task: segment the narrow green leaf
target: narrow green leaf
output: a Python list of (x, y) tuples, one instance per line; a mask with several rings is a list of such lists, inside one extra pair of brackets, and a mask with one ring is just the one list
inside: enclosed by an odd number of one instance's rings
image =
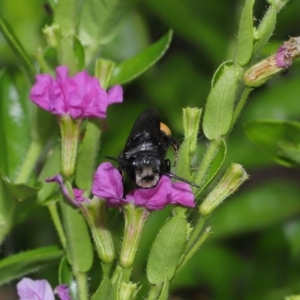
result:
[(62, 256), (63, 252), (56, 246), (50, 246), (41, 248), (24, 252), (10, 256), (1, 260), (0, 263), (0, 285), (7, 283), (12, 280), (33, 272), (44, 267), (48, 264), (55, 262)]
[(76, 167), (75, 180), (77, 187), (81, 189), (85, 190), (86, 195), (88, 195), (91, 189), (92, 181), (95, 169), (95, 161), (98, 153), (100, 141), (101, 131), (99, 121), (95, 120), (90, 120), (87, 124), (84, 139), (81, 145), (80, 151), (78, 155)]
[(164, 281), (162, 290), (160, 295), (158, 299), (159, 300), (168, 300), (169, 298), (168, 299), (169, 293), (169, 281), (167, 277), (166, 277)]
[(214, 84), (212, 88), (208, 97), (205, 109), (203, 121), (203, 129), (206, 137), (210, 140), (219, 139), (223, 136), (227, 134), (230, 129), (231, 125), (231, 121), (233, 116), (233, 111), (235, 98), (237, 90), (238, 82), (238, 74), (236, 70), (233, 66), (227, 63), (222, 65), (222, 69), (217, 71), (218, 74), (214, 76)]
[(30, 186), (26, 184), (18, 183), (13, 183), (8, 177), (3, 174), (0, 173), (1, 179), (6, 185), (13, 196), (17, 198), (17, 200), (21, 201), (25, 199), (38, 193), (38, 191), (42, 188), (42, 184), (36, 184), (36, 186)]
[(79, 25), (79, 37), (83, 44), (87, 46), (91, 46), (95, 49), (99, 45), (108, 43), (114, 36), (117, 32), (122, 22), (126, 16), (138, 0), (113, 0), (115, 1), (107, 0), (86, 0), (83, 5), (82, 12)]
[(110, 280), (108, 277), (104, 277), (101, 283), (96, 292), (92, 295), (91, 300), (102, 300), (113, 299), (112, 296), (112, 285)]
[(123, 84), (132, 80), (140, 75), (146, 71), (156, 63), (165, 53), (169, 47), (172, 39), (172, 32), (171, 30), (161, 38), (161, 39), (144, 50), (134, 57), (120, 63), (115, 66), (109, 85), (113, 85), (118, 84)]
[(158, 234), (152, 246), (147, 264), (147, 275), (148, 281), (152, 284), (162, 284), (165, 280), (166, 277), (170, 281), (174, 275), (177, 266), (184, 249), (185, 244), (187, 236), (187, 231), (188, 225), (187, 221), (179, 216), (175, 216), (168, 221), (162, 228)]
[(300, 123), (293, 121), (259, 120), (261, 121), (255, 121), (245, 124), (245, 130), (248, 137), (251, 141), (260, 147), (266, 152), (267, 152), (274, 161), (282, 165), (290, 167), (300, 165)]
[(71, 283), (73, 279), (73, 277), (72, 272), (65, 256), (63, 257), (62, 258), (59, 267), (59, 283), (62, 284), (67, 284), (69, 285), (67, 286), (72, 286), (68, 284), (70, 283)]
[(273, 0), (271, 0), (272, 4), (269, 7), (264, 16), (257, 29), (256, 34), (256, 38), (257, 40), (254, 46), (253, 52), (254, 56), (268, 41), (272, 35), (275, 28), (277, 15), (277, 10)]
[(27, 94), (26, 90), (21, 93), (20, 89), (24, 88), (23, 86), (19, 88), (16, 83), (17, 78), (11, 75), (7, 71), (0, 74), (0, 136), (1, 143), (0, 150), (0, 169), (13, 180), (14, 180), (25, 157), (29, 146), (29, 124), (27, 106), (24, 98), (27, 98)]
[(8, 189), (8, 188), (2, 180), (0, 180), (0, 244), (1, 246), (3, 240), (5, 237), (9, 232), (13, 224), (14, 218), (14, 214), (16, 206), (17, 203), (15, 198), (13, 196)]
[(31, 83), (32, 82), (33, 83), (36, 72), (34, 68), (33, 64), (25, 50), (22, 45), (17, 38), (12, 29), (4, 18), (3, 18), (0, 13), (0, 32), (1, 30), (3, 36), (6, 40), (8, 44), (20, 62), (20, 63), (27, 75)]
[(84, 273), (88, 271), (91, 267), (93, 260), (93, 252), (92, 248), (91, 239), (88, 232), (87, 226), (82, 216), (78, 210), (72, 207), (63, 200), (61, 203), (63, 218), (63, 223), (66, 235), (67, 245), (67, 258), (73, 269), (78, 270)]
[(236, 59), (239, 65), (243, 66), (247, 64), (251, 58), (252, 54), (254, 37), (253, 36), (253, 8), (254, 0), (246, 0), (242, 13), (240, 20), (239, 31), (238, 30), (237, 50)]

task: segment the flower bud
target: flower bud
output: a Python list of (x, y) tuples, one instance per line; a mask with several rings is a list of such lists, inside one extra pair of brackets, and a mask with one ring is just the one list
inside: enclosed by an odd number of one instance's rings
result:
[(245, 171), (241, 165), (232, 163), (229, 168), (216, 186), (202, 203), (199, 208), (200, 214), (203, 216), (207, 216), (212, 213), (213, 210), (219, 205), (228, 197), (235, 192), (242, 183), (248, 179), (248, 175)]
[(191, 156), (195, 153), (197, 142), (197, 138), (199, 130), (201, 114), (202, 114), (202, 109), (188, 107), (183, 109), (183, 127), (185, 140), (189, 138), (189, 152)]
[(134, 296), (137, 292), (137, 284), (135, 284), (131, 282), (128, 283), (122, 282), (120, 287), (119, 294), (119, 300), (130, 300), (135, 298)]
[(108, 85), (112, 75), (115, 64), (113, 61), (103, 59), (99, 59), (96, 61), (95, 68), (95, 76), (99, 79), (101, 86), (103, 89), (107, 89)]
[(293, 295), (291, 296), (285, 297), (285, 300), (300, 300), (300, 295)]
[(45, 25), (47, 26), (43, 29), (43, 33), (45, 34), (48, 44), (55, 49), (57, 49), (59, 42), (61, 38), (61, 34), (60, 25), (56, 24), (52, 24), (51, 26)]

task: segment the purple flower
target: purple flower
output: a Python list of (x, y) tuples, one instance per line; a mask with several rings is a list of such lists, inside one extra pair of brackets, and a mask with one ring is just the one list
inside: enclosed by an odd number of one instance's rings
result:
[(101, 87), (98, 79), (89, 75), (87, 71), (82, 71), (78, 73), (73, 77), (68, 77), (68, 68), (65, 66), (60, 66), (56, 68), (56, 79), (52, 78), (49, 74), (40, 74), (36, 76), (36, 82), (32, 88), (30, 94), (30, 99), (36, 104), (42, 108), (56, 115), (61, 116), (68, 114), (74, 119), (81, 118), (95, 117), (100, 118), (106, 118), (106, 111), (109, 104), (123, 102), (123, 94), (122, 87), (118, 85), (113, 87), (107, 92)]
[[(47, 281), (48, 280), (33, 280), (29, 278), (23, 278), (22, 280), (18, 282), (17, 286), (17, 290), (18, 296), (21, 298), (18, 300), (54, 300), (54, 294), (52, 289), (50, 285)], [(69, 295), (68, 289), (66, 285), (59, 285), (55, 290), (60, 292), (55, 292), (61, 300), (71, 300), (70, 296)]]
[(95, 174), (92, 189), (92, 193), (98, 197), (107, 200), (109, 206), (119, 206), (129, 202), (134, 202), (135, 205), (144, 207), (150, 210), (160, 210), (169, 204), (175, 204), (190, 207), (195, 207), (194, 196), (190, 187), (187, 183), (180, 182), (172, 183), (170, 178), (166, 176), (162, 176), (157, 186), (149, 189), (142, 189), (136, 188), (123, 198), (123, 193), (122, 178), (118, 170), (113, 167), (111, 163), (106, 162), (99, 166)]
[(61, 190), (63, 194), (68, 200), (70, 202), (71, 202), (74, 206), (79, 207), (81, 206), (83, 202), (87, 202), (89, 201), (87, 198), (83, 197), (83, 190), (78, 189), (76, 188), (72, 189), (74, 196), (74, 198), (70, 195), (66, 186), (64, 185), (62, 176), (58, 174), (54, 176), (45, 180), (47, 182), (55, 182), (59, 184), (61, 188)]
[(71, 298), (69, 294), (69, 289), (67, 285), (63, 284), (59, 285), (54, 289), (54, 294), (58, 295), (58, 297), (62, 300), (71, 300)]

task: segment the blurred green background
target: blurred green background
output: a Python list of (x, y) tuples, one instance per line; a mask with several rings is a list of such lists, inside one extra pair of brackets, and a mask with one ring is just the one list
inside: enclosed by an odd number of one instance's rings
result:
[[(300, 62), (296, 62), (290, 69), (253, 92), (228, 140), (227, 167), (231, 161), (242, 164), (250, 175), (250, 180), (215, 212), (209, 221), (214, 233), (173, 282), (171, 299), (253, 300), (258, 299), (270, 300), (283, 299), (286, 295), (300, 293), (300, 187), (299, 183), (300, 171), (296, 169), (288, 169), (274, 164), (269, 157), (246, 138), (243, 128), (245, 122), (259, 119), (300, 120)], [(134, 120), (145, 108), (156, 107), (160, 112), (162, 121), (169, 125), (175, 138), (182, 141), (181, 108), (188, 106), (204, 107), (210, 88), (210, 81), (218, 65), (234, 56), (238, 24), (243, 1), (237, 0), (204, 1), (200, 0), (141, 0), (124, 22), (118, 35), (101, 50), (102, 57), (120, 61), (133, 56), (161, 37), (170, 29), (174, 30), (173, 41), (165, 56), (150, 70), (134, 81), (124, 86), (125, 100), (123, 104), (109, 107), (99, 158), (100, 163), (106, 155), (117, 157), (121, 151)], [(51, 24), (51, 12), (44, 1), (38, 0), (19, 1), (15, 0), (0, 0), (0, 11), (9, 23), (29, 54), (35, 57), (38, 47), (46, 45), (41, 29), (46, 24)], [(30, 218), (19, 217), (11, 232), (0, 249), (0, 258), (28, 249), (58, 243), (48, 212), (44, 207), (37, 206), (33, 198), (20, 208), (30, 212)], [(291, 36), (300, 36), (300, 1), (292, 1), (280, 12), (275, 32), (267, 46), (262, 51), (259, 59), (276, 52), (277, 47)], [(29, 85), (14, 55), (0, 33), (0, 66), (15, 82), (23, 97), (28, 97)], [(137, 258), (138, 266), (134, 272), (134, 280), (144, 283), (145, 262), (149, 247), (168, 211), (154, 213), (147, 224)], [(30, 276), (34, 278), (46, 278), (55, 286), (57, 264)], [(0, 300), (15, 300), (14, 283), (0, 287)], [(267, 2), (258, 0), (255, 6), (255, 19), (260, 20), (267, 7)], [(99, 266), (96, 261), (90, 280), (92, 286), (97, 282)], [(199, 160), (207, 142), (200, 131), (199, 136)], [(0, 124), (4, 119), (2, 110)], [(20, 151), (25, 150), (20, 143)], [(43, 127), (43, 121), (38, 125)]]

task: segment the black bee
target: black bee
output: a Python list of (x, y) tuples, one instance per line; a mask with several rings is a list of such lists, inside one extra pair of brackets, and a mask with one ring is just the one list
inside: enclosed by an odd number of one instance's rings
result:
[(135, 122), (127, 140), (124, 149), (118, 158), (108, 157), (107, 158), (115, 160), (119, 162), (119, 169), (121, 173), (125, 170), (128, 176), (137, 186), (137, 187), (146, 189), (155, 187), (159, 182), (161, 175), (165, 175), (169, 177), (175, 178), (195, 186), (196, 185), (182, 178), (170, 173), (171, 167), (170, 159), (165, 159), (168, 147), (171, 146), (174, 151), (176, 157), (179, 149), (179, 144), (171, 137), (171, 133), (168, 127), (160, 121), (158, 112), (154, 109), (148, 109), (139, 116)]

